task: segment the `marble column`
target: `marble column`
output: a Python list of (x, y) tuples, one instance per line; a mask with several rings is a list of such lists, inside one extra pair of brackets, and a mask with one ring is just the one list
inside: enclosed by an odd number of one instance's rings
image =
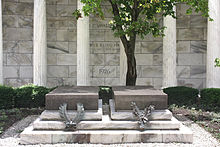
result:
[(164, 18), (164, 26), (168, 28), (165, 29), (165, 36), (163, 39), (163, 84), (163, 88), (174, 86), (178, 85), (177, 84), (176, 71), (176, 19), (172, 18), (171, 16), (168, 16)]
[(3, 84), (3, 42), (2, 33), (3, 35), (2, 30), (2, 0), (0, 0), (0, 84)]
[[(80, 86), (86, 86), (90, 85), (90, 63), (90, 54), (89, 43), (90, 45), (89, 36), (89, 17), (84, 16), (83, 11), (82, 13), (82, 17), (77, 20), (77, 85)], [(78, 0), (77, 3), (77, 9), (82, 10), (83, 4)]]
[(34, 21), (33, 40), (33, 83), (37, 85), (44, 86), (46, 86), (47, 76), (47, 34), (46, 27), (47, 29), (46, 20), (46, 0), (34, 0)]
[(126, 85), (126, 81), (127, 67), (127, 57), (125, 53), (124, 47), (121, 41), (120, 42), (120, 85)]
[(207, 64), (206, 86), (208, 88), (220, 88), (220, 69), (219, 67), (215, 67), (215, 62), (214, 64), (215, 58), (220, 58), (220, 0), (209, 0), (209, 13), (211, 18), (215, 20), (213, 21), (208, 21), (208, 27), (207, 46), (207, 61), (206, 66)]

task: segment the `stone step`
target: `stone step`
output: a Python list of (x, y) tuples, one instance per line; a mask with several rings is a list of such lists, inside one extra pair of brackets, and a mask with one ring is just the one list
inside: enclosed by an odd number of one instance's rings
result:
[[(133, 113), (132, 111), (121, 111), (115, 112), (114, 107), (114, 100), (110, 100), (110, 110), (111, 119), (114, 120), (137, 120), (137, 118)], [(171, 120), (172, 116), (172, 114), (169, 110), (165, 109), (167, 110), (154, 110), (149, 118), (149, 120)], [(101, 120), (102, 118), (102, 100), (99, 100), (99, 107), (98, 111), (94, 111), (90, 110), (85, 111), (85, 112), (84, 116), (82, 120)], [(44, 110), (40, 116), (41, 121), (42, 120), (63, 120), (60, 116), (58, 110)], [(74, 110), (68, 110), (68, 115), (70, 118), (74, 118), (77, 114), (78, 113)]]
[(101, 144), (110, 144), (137, 143), (167, 143), (171, 142), (182, 143), (192, 143), (193, 141), (193, 135), (191, 131), (186, 127), (181, 124), (179, 130), (148, 130), (144, 131), (132, 130), (92, 130), (62, 131), (47, 130), (49, 131), (42, 130), (36, 131), (38, 130), (33, 130), (33, 126), (30, 126), (23, 131), (20, 135), (20, 144), (44, 144), (67, 143), (77, 143), (84, 144), (82, 143)]
[[(101, 120), (102, 118), (102, 101), (100, 98), (98, 101), (98, 110), (86, 110), (84, 115), (83, 120)], [(46, 110), (41, 113), (40, 118), (42, 120), (62, 120), (62, 118), (61, 118), (59, 113), (58, 110)], [(67, 113), (70, 118), (72, 118), (76, 117), (77, 113), (77, 111), (75, 110), (68, 110)]]
[(98, 98), (99, 100), (98, 91), (98, 87), (92, 86), (61, 86), (63, 87), (59, 87), (54, 90), (46, 95), (46, 110), (58, 110), (61, 104), (66, 103), (69, 110), (76, 110), (77, 103), (81, 102), (84, 106), (85, 110), (98, 110)]
[[(111, 119), (114, 120), (137, 120), (137, 118), (134, 114), (132, 110), (129, 111), (129, 110), (124, 111), (120, 110), (122, 111), (118, 110), (116, 113), (115, 107), (115, 103), (113, 99), (111, 99), (110, 101), (109, 99), (110, 111)], [(154, 110), (151, 114), (149, 118), (149, 120), (171, 120), (172, 116), (173, 117), (171, 112), (169, 110), (165, 109), (166, 110)]]
[[(108, 120), (108, 115), (107, 118), (105, 120), (99, 121), (81, 121), (77, 126), (77, 130), (139, 130), (140, 128), (139, 123), (136, 121), (114, 121)], [(170, 120), (172, 121), (149, 121), (146, 126), (145, 129), (156, 130), (176, 130), (180, 128), (180, 124), (178, 120), (177, 121), (174, 117)], [(60, 121), (42, 121), (39, 119), (37, 119), (33, 124), (35, 130), (65, 130), (66, 126), (64, 122)]]
[(167, 95), (160, 90), (153, 89), (152, 87), (144, 86), (116, 86), (112, 87), (112, 89), (114, 92), (115, 107), (116, 111), (121, 110), (130, 110), (132, 109), (130, 105), (131, 105), (131, 102), (135, 101), (137, 105), (140, 109), (144, 109), (146, 106), (153, 105), (156, 107), (154, 108), (159, 110), (163, 109), (167, 109), (167, 105), (168, 101)]

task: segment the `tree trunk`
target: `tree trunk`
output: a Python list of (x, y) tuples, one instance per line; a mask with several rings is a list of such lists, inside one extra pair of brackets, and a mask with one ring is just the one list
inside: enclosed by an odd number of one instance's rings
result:
[[(137, 75), (136, 66), (135, 51), (136, 33), (137, 33), (134, 28), (131, 32), (129, 30), (129, 33), (125, 33), (125, 31), (123, 28), (123, 23), (116, 23), (116, 27), (118, 32), (124, 32), (124, 35), (121, 35), (120, 38), (123, 44), (127, 58), (127, 69), (126, 82), (126, 86), (134, 86), (136, 85), (136, 81)], [(132, 20), (132, 24), (133, 22), (137, 22), (138, 19), (137, 19), (140, 13), (139, 8), (138, 10), (139, 2), (136, 0), (134, 1), (134, 5), (129, 9), (131, 16)], [(119, 9), (118, 7), (121, 7), (122, 4), (123, 6), (123, 2), (116, 3), (111, 0), (109, 0), (112, 6), (114, 16), (120, 16)], [(122, 19), (118, 22), (123, 22)], [(119, 3), (119, 6), (118, 5)]]
[(135, 55), (133, 54), (127, 54), (127, 69), (126, 82), (126, 86), (135, 86), (136, 84), (137, 73), (136, 68), (136, 62)]
[(135, 35), (131, 37), (129, 42), (128, 43), (127, 47), (125, 51), (127, 58), (127, 69), (126, 82), (126, 86), (135, 86), (136, 84), (137, 73), (136, 66), (135, 51), (135, 47), (136, 35)]

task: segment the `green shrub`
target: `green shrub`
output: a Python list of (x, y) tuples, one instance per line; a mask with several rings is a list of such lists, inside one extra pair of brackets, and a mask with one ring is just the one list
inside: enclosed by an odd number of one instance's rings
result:
[(163, 89), (163, 92), (167, 94), (168, 96), (168, 103), (169, 105), (174, 104), (176, 104), (180, 106), (185, 105), (190, 105), (195, 104), (198, 96), (199, 92), (197, 89), (183, 86), (179, 86), (175, 87), (171, 87)]
[(15, 107), (18, 108), (29, 108), (40, 107), (44, 107), (45, 105), (45, 95), (51, 91), (52, 89), (41, 86), (38, 86), (31, 84), (27, 85), (25, 85), (21, 87), (16, 89), (15, 103)]
[(15, 107), (18, 108), (31, 108), (33, 107), (32, 98), (32, 94), (34, 87), (35, 86), (31, 84), (29, 85), (25, 85), (15, 89), (16, 94), (15, 99)]
[(200, 95), (201, 93), (201, 104), (207, 106), (216, 106), (220, 107), (220, 88), (204, 88), (206, 89), (202, 89)]
[(12, 87), (4, 86), (0, 85), (0, 109), (9, 109), (13, 107), (13, 105), (14, 91)]
[(35, 86), (33, 90), (32, 98), (33, 102), (32, 100), (33, 104), (33, 107), (44, 107), (45, 105), (45, 95), (50, 92), (53, 88), (52, 89), (41, 86)]

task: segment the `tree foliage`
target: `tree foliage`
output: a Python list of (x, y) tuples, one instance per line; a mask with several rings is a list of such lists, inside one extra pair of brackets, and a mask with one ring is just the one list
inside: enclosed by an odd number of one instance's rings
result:
[[(131, 36), (135, 32), (143, 38), (147, 34), (151, 33), (155, 36), (159, 36), (164, 35), (163, 33), (164, 27), (159, 25), (158, 16), (165, 16), (169, 15), (176, 19), (175, 12), (173, 8), (176, 4), (181, 3), (185, 3), (190, 6), (185, 13), (190, 15), (194, 11), (197, 13), (201, 12), (202, 16), (209, 17), (208, 11), (208, 0), (81, 0), (81, 2), (85, 4), (83, 8), (83, 11), (86, 16), (92, 14), (101, 18), (104, 19), (104, 13), (102, 5), (102, 1), (109, 1), (112, 7), (113, 19), (110, 23), (111, 28), (115, 33), (116, 36), (120, 36), (124, 35)], [(77, 10), (73, 13), (77, 18), (81, 17), (81, 11)]]
[(164, 31), (165, 27), (160, 24), (160, 20), (164, 17), (169, 15), (176, 19), (175, 9), (173, 8), (179, 3), (184, 3), (190, 6), (189, 7), (186, 12), (187, 14), (196, 13), (200, 12), (203, 17), (209, 17), (208, 0), (80, 0), (84, 5), (82, 10), (77, 10), (73, 13), (77, 19), (83, 16), (81, 13), (83, 11), (85, 16), (89, 16), (91, 14), (95, 16), (100, 17), (100, 19), (104, 19), (104, 8), (102, 4), (104, 2), (109, 2), (113, 16), (112, 20), (109, 22), (111, 28), (114, 32), (114, 35), (119, 37), (121, 40), (125, 49), (125, 52), (127, 56), (127, 60), (128, 68), (126, 80), (126, 85), (135, 85), (137, 75), (136, 68), (136, 60), (134, 55), (136, 38), (138, 35), (142, 38), (147, 35), (151, 34), (155, 37), (160, 36), (164, 36)]
[(215, 62), (216, 65), (214, 66), (219, 67), (220, 67), (220, 58), (216, 58), (215, 61)]

